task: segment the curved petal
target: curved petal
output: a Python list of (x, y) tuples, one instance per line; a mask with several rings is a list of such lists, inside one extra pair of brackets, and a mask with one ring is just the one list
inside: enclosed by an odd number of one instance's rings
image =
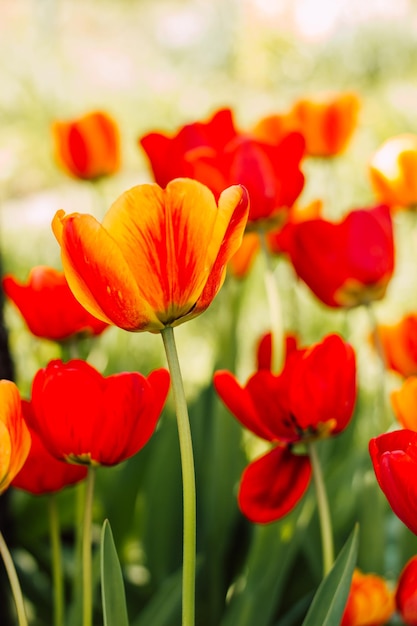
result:
[(405, 624), (410, 625), (408, 626), (417, 624), (417, 555), (410, 558), (403, 569), (400, 575), (395, 595), (396, 605), (399, 612)]
[(417, 535), (417, 433), (407, 429), (390, 432), (371, 439), (369, 446), (369, 450), (377, 480), (393, 511), (399, 518), (413, 533)]
[(31, 439), (29, 431), (23, 418), (20, 395), (16, 386), (13, 382), (6, 380), (0, 380), (0, 387), (0, 494), (7, 488), (15, 476), (20, 470), (28, 456), (31, 444)]
[(91, 215), (72, 214), (66, 217), (63, 211), (58, 211), (54, 218), (52, 225), (54, 233), (61, 246), (63, 266), (68, 283), (77, 300), (94, 316), (108, 323), (114, 324), (127, 330), (158, 330), (163, 327), (158, 321), (149, 305), (141, 296), (136, 281), (128, 264), (117, 244), (107, 231)]
[(260, 418), (258, 412), (257, 404), (253, 400), (247, 389), (242, 387), (233, 375), (227, 371), (216, 371), (213, 380), (216, 391), (228, 409), (241, 423), (246, 428), (261, 438), (272, 441), (274, 438), (274, 434)]
[(311, 476), (311, 467), (309, 457), (295, 455), (286, 447), (277, 447), (253, 462), (246, 468), (242, 476), (238, 498), (240, 508), (243, 514), (252, 522), (264, 524), (280, 519), (291, 511), (301, 499), (309, 484)]
[(405, 428), (417, 431), (417, 376), (413, 376), (406, 379), (400, 389), (392, 392), (391, 397), (392, 404), (396, 418), (401, 424)]

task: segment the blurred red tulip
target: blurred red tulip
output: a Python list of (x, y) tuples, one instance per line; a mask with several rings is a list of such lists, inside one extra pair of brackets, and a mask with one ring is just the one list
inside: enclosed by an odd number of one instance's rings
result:
[(37, 372), (32, 385), (32, 410), (28, 417), (30, 427), (38, 433), (47, 449), (55, 458), (85, 465), (115, 465), (135, 454), (145, 445), (153, 433), (167, 396), (170, 380), (167, 369), (154, 370), (147, 378), (136, 372), (117, 374), (105, 377), (84, 361), (72, 360), (65, 364), (56, 359)]
[(80, 118), (68, 121), (56, 121), (52, 126), (52, 130), (56, 160), (65, 172), (79, 179), (92, 180), (115, 173), (120, 168), (120, 145), (119, 132), (115, 121), (106, 113), (98, 111), (87, 114)]
[(417, 556), (413, 556), (406, 564), (401, 573), (399, 578), (395, 596), (396, 605), (404, 624), (408, 626), (417, 626)]
[(350, 212), (342, 221), (335, 223), (320, 219), (309, 220), (296, 224), (289, 224), (280, 240), (281, 248), (288, 253), (297, 274), (323, 303), (332, 307), (352, 307), (378, 300), (384, 296), (394, 270), (394, 248), (392, 220), (389, 208), (384, 205), (371, 208), (358, 209)]
[(417, 535), (417, 432), (407, 429), (389, 432), (370, 440), (369, 449), (377, 480), (393, 511), (399, 518), (413, 533)]
[(82, 307), (72, 294), (65, 277), (64, 273), (45, 266), (36, 266), (30, 271), (27, 283), (22, 283), (11, 275), (4, 276), (2, 283), (5, 294), (18, 308), (32, 334), (38, 337), (58, 341), (63, 341), (71, 338), (75, 335), (99, 335), (107, 328), (108, 324), (94, 317)]
[(381, 577), (374, 574), (365, 574), (356, 568), (353, 574), (349, 596), (340, 626), (382, 626), (388, 622), (392, 616), (395, 610), (394, 594), (389, 587), (386, 581)]
[[(84, 479), (87, 474), (87, 467), (58, 460), (49, 453), (38, 434), (32, 429), (30, 429), (31, 441), (31, 446), (29, 454), (21, 470), (12, 481), (13, 486), (35, 495), (39, 495), (58, 491), (67, 486), (72, 485)], [(23, 413), (27, 422), (33, 422), (31, 402), (22, 401), (22, 405)]]
[(149, 159), (155, 180), (161, 187), (165, 187), (171, 180), (181, 177), (192, 177), (188, 158), (194, 158), (196, 154), (208, 154), (221, 152), (226, 144), (235, 137), (238, 133), (234, 126), (233, 115), (231, 109), (219, 109), (208, 121), (191, 123), (184, 126), (173, 136), (157, 132), (150, 133), (140, 138), (139, 142)]
[[(259, 369), (243, 388), (229, 371), (217, 371), (214, 377), (214, 386), (221, 399), (234, 416), (247, 428), (257, 436), (274, 444), (271, 450), (251, 463), (243, 474), (238, 495), (240, 509), (252, 522), (265, 523), (278, 519), (288, 513), (302, 497), (309, 483), (311, 472), (310, 459), (302, 454), (294, 454), (291, 448), (292, 444), (337, 434), (345, 428), (352, 416), (356, 395), (356, 369), (353, 348), (336, 335), (329, 335), (320, 343), (303, 350), (292, 349), (288, 354), (281, 374), (275, 375), (265, 369)], [(261, 348), (267, 352), (268, 346)]]

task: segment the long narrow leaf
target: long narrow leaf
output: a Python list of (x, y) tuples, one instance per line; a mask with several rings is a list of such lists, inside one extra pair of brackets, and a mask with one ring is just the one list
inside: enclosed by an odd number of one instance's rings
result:
[(358, 526), (355, 527), (338, 556), (332, 569), (320, 585), (315, 595), (312, 603), (302, 626), (332, 626), (340, 623), (347, 600), (350, 588), (352, 576), (356, 562), (358, 547)]
[(122, 573), (109, 522), (105, 520), (102, 528), (101, 545), (101, 569), (102, 599), (104, 622), (104, 626), (128, 626), (128, 619)]

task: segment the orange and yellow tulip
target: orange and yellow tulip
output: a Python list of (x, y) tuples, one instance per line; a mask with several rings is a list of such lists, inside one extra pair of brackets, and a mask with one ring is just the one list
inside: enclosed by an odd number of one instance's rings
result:
[(381, 626), (387, 623), (395, 611), (394, 593), (383, 578), (374, 574), (364, 574), (359, 569), (355, 569), (352, 579), (351, 587), (347, 603), (341, 623), (341, 626)]
[(382, 201), (390, 205), (404, 207), (413, 207), (417, 205), (417, 135), (411, 134), (402, 134), (390, 138), (382, 144), (372, 157), (369, 164), (369, 169), (371, 182), (377, 196)]
[(20, 394), (16, 386), (13, 382), (6, 380), (0, 380), (0, 489), (0, 493), (4, 492), (21, 469), (29, 453), (31, 442), (30, 434), (23, 417)]
[(155, 183), (137, 186), (122, 194), (109, 209), (101, 225), (92, 215), (70, 214), (58, 211), (53, 221), (53, 230), (61, 246), (63, 266), (69, 285), (78, 301), (95, 317), (126, 330), (158, 332), (169, 326), (176, 326), (200, 314), (209, 306), (224, 281), (227, 263), (240, 244), (246, 224), (249, 207), (248, 195), (244, 187), (237, 185), (223, 191), (217, 204), (211, 191), (201, 183), (188, 179), (172, 180), (164, 190)]
[(98, 111), (89, 113), (78, 119), (67, 121), (57, 121), (52, 124), (52, 131), (56, 161), (66, 173), (79, 179), (92, 180), (115, 173), (120, 168), (120, 141), (118, 128), (115, 121), (106, 113)]

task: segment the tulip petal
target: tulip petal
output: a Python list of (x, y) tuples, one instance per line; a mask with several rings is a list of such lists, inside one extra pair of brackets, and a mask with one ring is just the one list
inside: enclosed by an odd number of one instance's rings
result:
[(114, 240), (100, 224), (90, 215), (73, 214), (66, 217), (63, 211), (58, 211), (54, 218), (52, 226), (56, 237), (61, 246), (63, 266), (68, 283), (76, 298), (94, 316), (108, 323), (116, 325), (127, 330), (139, 330), (145, 327), (157, 330), (162, 328), (149, 305), (141, 296), (138, 287), (127, 262)]
[(296, 456), (286, 447), (277, 447), (251, 463), (243, 473), (238, 496), (239, 505), (242, 512), (251, 522), (264, 524), (280, 519), (291, 511), (301, 499), (309, 484), (311, 476), (311, 465), (308, 456)]
[(399, 518), (413, 533), (417, 535), (417, 432), (405, 429), (403, 430), (390, 432), (371, 439), (369, 449), (377, 480), (393, 511)]

